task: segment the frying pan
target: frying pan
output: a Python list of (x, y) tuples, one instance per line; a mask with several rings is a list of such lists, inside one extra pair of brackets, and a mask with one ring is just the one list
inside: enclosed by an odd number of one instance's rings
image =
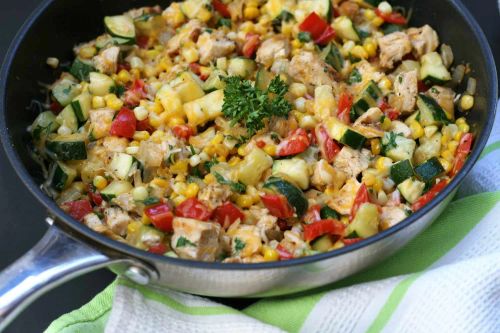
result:
[(321, 286), (344, 278), (379, 262), (397, 251), (433, 222), (452, 198), (458, 186), (473, 166), (485, 145), (493, 124), (497, 94), (497, 75), (491, 51), (481, 30), (464, 6), (459, 1), (409, 0), (396, 1), (398, 5), (414, 8), (411, 23), (414, 27), (429, 24), (438, 31), (441, 41), (452, 46), (456, 63), (469, 62), (478, 81), (474, 108), (469, 117), (475, 140), (472, 152), (464, 167), (445, 189), (429, 204), (397, 225), (363, 241), (334, 251), (286, 261), (251, 264), (228, 264), (191, 261), (157, 255), (142, 251), (100, 235), (65, 214), (39, 187), (43, 181), (42, 172), (30, 155), (27, 127), (36, 116), (36, 112), (27, 107), (33, 99), (43, 100), (44, 96), (38, 82), (53, 82), (57, 75), (45, 65), (46, 58), (55, 56), (64, 61), (72, 60), (72, 45), (92, 39), (103, 32), (102, 18), (106, 15), (114, 15), (135, 7), (159, 4), (166, 6), (170, 1), (142, 0), (115, 1), (111, 0), (45, 0), (33, 13), (16, 36), (5, 58), (0, 77), (0, 137), (8, 159), (19, 176), (20, 180), (47, 209), (48, 231), (36, 246), (0, 274), (0, 330), (6, 327), (13, 317), (39, 295), (71, 278), (99, 268), (105, 267), (140, 284), (152, 284), (200, 295), (223, 297), (263, 297), (293, 293)]

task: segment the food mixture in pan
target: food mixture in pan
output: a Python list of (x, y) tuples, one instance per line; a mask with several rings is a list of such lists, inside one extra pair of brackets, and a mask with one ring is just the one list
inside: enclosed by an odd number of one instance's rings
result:
[(49, 101), (30, 128), (34, 150), (48, 173), (44, 187), (64, 211), (93, 230), (114, 239), (157, 254), (195, 260), (246, 263), (285, 260), (337, 249), (357, 242), (396, 225), (431, 201), (461, 169), (470, 151), (473, 138), (464, 115), (473, 107), (476, 81), (471, 77), (468, 65), (454, 62), (452, 48), (440, 42), (438, 34), (430, 25), (408, 27), (411, 11), (376, 0), (268, 0), (188, 0), (170, 4), (168, 8), (146, 7), (103, 18), (103, 34), (74, 48), (75, 60), (62, 65), (57, 58), (46, 59), (60, 78), (49, 87)]

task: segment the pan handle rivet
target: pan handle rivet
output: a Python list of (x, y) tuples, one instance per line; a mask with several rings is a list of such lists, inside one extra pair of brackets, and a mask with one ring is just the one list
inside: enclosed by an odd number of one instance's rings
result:
[(131, 266), (125, 271), (124, 275), (132, 281), (141, 285), (146, 285), (149, 283), (150, 279), (149, 273), (144, 269), (140, 267), (135, 266)]

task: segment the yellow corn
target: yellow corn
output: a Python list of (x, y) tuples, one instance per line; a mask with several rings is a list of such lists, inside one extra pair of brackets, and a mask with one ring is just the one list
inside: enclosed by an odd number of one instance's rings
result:
[(469, 110), (473, 107), (474, 103), (474, 97), (470, 95), (466, 94), (461, 97), (460, 102), (461, 109), (465, 111)]
[(79, 49), (79, 56), (85, 59), (89, 59), (93, 57), (97, 52), (96, 48), (93, 46), (84, 46)]
[(263, 246), (261, 249), (262, 253), (264, 257), (264, 261), (270, 262), (271, 261), (277, 261), (279, 258), (279, 253), (274, 249), (268, 246)]
[(95, 176), (93, 180), (93, 184), (98, 190), (102, 190), (103, 189), (107, 186), (108, 182), (107, 181), (103, 176), (98, 175), (96, 176)]
[(260, 15), (260, 12), (258, 8), (254, 7), (249, 7), (247, 6), (244, 10), (244, 18), (248, 20), (252, 20), (256, 18)]
[(161, 70), (166, 71), (170, 70), (172, 67), (172, 62), (169, 56), (168, 55), (164, 55), (159, 62), (159, 67), (160, 65)]
[(133, 139), (139, 141), (143, 141), (148, 140), (150, 136), (149, 132), (145, 131), (136, 131), (133, 136)]
[(447, 160), (443, 158), (440, 158), (439, 160), (442, 166), (446, 173), (448, 173), (451, 169), (452, 168), (452, 164)]
[(373, 139), (370, 141), (371, 151), (373, 155), (379, 155), (381, 151), (381, 144), (380, 139)]
[(249, 7), (258, 7), (259, 3), (259, 1), (257, 0), (247, 0), (246, 2), (246, 6)]
[(163, 123), (162, 119), (157, 114), (153, 113), (152, 112), (149, 116), (149, 121), (150, 125), (154, 127), (155, 128), (159, 128)]
[(234, 166), (238, 164), (241, 160), (239, 157), (235, 156), (231, 158), (228, 163), (230, 167), (231, 166)]
[(390, 158), (386, 157), (381, 157), (377, 159), (375, 166), (378, 171), (383, 174), (383, 173), (387, 172), (389, 168), (392, 164), (392, 160)]
[(239, 30), (245, 33), (245, 34), (254, 32), (254, 23), (249, 21), (246, 21), (240, 25)]
[(191, 184), (188, 184), (187, 188), (185, 191), (184, 195), (188, 198), (192, 198), (196, 197), (200, 189), (198, 184), (194, 183), (189, 183)]
[(423, 136), (424, 134), (424, 130), (420, 123), (418, 121), (414, 120), (412, 121), (411, 121), (409, 125), (412, 135), (413, 139), (417, 139)]
[(223, 144), (218, 144), (214, 146), (214, 151), (216, 155), (220, 158), (222, 158), (224, 159), (219, 161), (221, 162), (225, 162), (225, 160), (229, 153), (229, 148), (228, 148)]
[(136, 147), (140, 146), (140, 143), (137, 141), (134, 140), (130, 142), (129, 145), (131, 147)]
[(464, 133), (468, 133), (470, 130), (470, 126), (466, 123), (458, 125), (459, 130)]
[(384, 22), (385, 21), (381, 18), (377, 16), (375, 17), (371, 20), (372, 25), (376, 27), (377, 27), (381, 26)]
[(384, 90), (388, 91), (389, 90), (392, 88), (392, 82), (386, 77), (384, 77), (384, 78), (380, 80), (379, 84), (378, 84), (381, 89)]
[(176, 162), (170, 167), (170, 171), (174, 174), (187, 173), (188, 169), (189, 160), (188, 159), (184, 159)]
[(136, 68), (132, 68), (129, 72), (133, 77), (135, 79), (140, 78), (140, 69)]
[(179, 205), (186, 200), (186, 197), (182, 195), (179, 195), (172, 199), (173, 202), (175, 206), (178, 206)]
[(253, 200), (251, 196), (246, 194), (245, 194), (237, 196), (236, 204), (242, 208), (248, 208), (253, 205)]
[(142, 224), (147, 225), (151, 224), (151, 221), (147, 215), (144, 214), (141, 216), (141, 220)]
[(376, 181), (376, 176), (374, 173), (370, 172), (365, 172), (362, 178), (362, 181), (365, 185), (370, 187), (374, 185)]
[(204, 182), (207, 184), (212, 184), (216, 182), (216, 179), (214, 175), (210, 173), (208, 174), (204, 177)]
[(294, 39), (291, 44), (293, 49), (300, 49), (303, 45), (303, 43), (297, 39)]
[(106, 106), (112, 109), (113, 110), (118, 111), (123, 105), (123, 101), (122, 101), (114, 94), (108, 94), (104, 96), (104, 99), (106, 103)]
[(104, 108), (106, 105), (106, 103), (103, 97), (101, 96), (93, 96), (92, 99), (92, 105), (93, 109), (95, 109)]
[(161, 188), (165, 188), (169, 187), (169, 182), (166, 180), (162, 178), (156, 177), (150, 183), (150, 184)]
[(240, 156), (246, 156), (246, 144), (241, 145), (238, 149), (238, 151), (237, 151)]
[(350, 54), (357, 58), (363, 59), (367, 59), (368, 58), (368, 54), (366, 50), (361, 46), (359, 45), (357, 45), (353, 47)]
[(459, 143), (460, 142), (453, 140), (448, 143), (447, 148), (449, 150), (453, 153), (455, 153), (456, 150), (459, 144)]
[(267, 154), (271, 156), (275, 156), (277, 151), (277, 146), (272, 144), (270, 145), (266, 145), (263, 149)]
[(382, 190), (383, 186), (383, 182), (381, 178), (380, 177), (376, 177), (374, 182), (373, 186), (372, 186), (375, 191), (378, 192), (381, 190)]
[(391, 121), (388, 117), (384, 117), (384, 120), (381, 125), (381, 129), (385, 131), (386, 131), (390, 130), (392, 122)]
[(442, 146), (446, 146), (450, 139), (450, 138), (447, 134), (443, 134), (441, 138), (441, 142)]
[(375, 18), (376, 16), (375, 12), (371, 9), (365, 9), (364, 13), (363, 14), (365, 19), (369, 21)]
[(344, 225), (349, 225), (350, 223), (349, 217), (345, 216), (342, 216), (340, 220)]
[(374, 43), (367, 43), (363, 46), (365, 50), (369, 57), (374, 57), (377, 53), (377, 45)]
[(292, 83), (289, 87), (289, 89), (290, 93), (297, 97), (301, 97), (305, 95), (307, 92), (307, 88), (304, 84), (300, 83)]
[(454, 153), (447, 149), (442, 152), (441, 151), (441, 156), (445, 159), (449, 161), (452, 161), (454, 158)]
[(455, 120), (457, 121), (455, 122), (457, 126), (461, 124), (466, 124), (466, 119), (463, 117), (461, 117)]
[(165, 20), (167, 24), (175, 28), (179, 27), (185, 20), (185, 17), (182, 11), (181, 12), (180, 4), (174, 2), (164, 11), (162, 15)]
[(148, 191), (145, 186), (136, 186), (132, 191), (132, 195), (134, 200), (137, 201), (141, 201), (145, 200), (148, 196)]
[(141, 227), (141, 223), (136, 222), (132, 222), (127, 225), (127, 233), (132, 234), (133, 234), (139, 231), (140, 227)]
[(123, 69), (118, 73), (117, 79), (121, 82), (124, 83), (131, 81), (131, 76), (129, 72), (127, 70)]
[(181, 117), (173, 117), (168, 121), (168, 125), (171, 129), (172, 128), (176, 126), (185, 124), (185, 120)]
[(173, 193), (174, 191), (172, 198), (176, 197), (175, 193), (176, 194), (184, 196), (185, 192), (187, 188), (187, 184), (185, 182), (181, 181), (177, 182), (173, 185)]
[(186, 62), (190, 63), (197, 62), (199, 59), (199, 54), (196, 48), (192, 47), (187, 47), (189, 48), (183, 48), (181, 52), (181, 54), (186, 61)]
[(214, 138), (210, 141), (211, 144), (216, 145), (222, 143), (222, 142), (224, 138), (223, 134), (219, 132), (219, 133), (216, 134)]
[(146, 106), (147, 110), (154, 113), (159, 115), (160, 114), (164, 111), (162, 104), (158, 101), (156, 101), (152, 103), (148, 103)]

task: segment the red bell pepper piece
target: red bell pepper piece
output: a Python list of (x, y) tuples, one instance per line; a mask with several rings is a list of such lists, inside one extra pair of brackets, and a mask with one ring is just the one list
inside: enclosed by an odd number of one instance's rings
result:
[(337, 118), (343, 122), (343, 123), (348, 124), (350, 123), (350, 111), (352, 107), (353, 103), (353, 96), (347, 92), (343, 92), (340, 96), (338, 104)]
[(127, 138), (132, 138), (136, 130), (137, 121), (134, 114), (132, 110), (123, 107), (116, 116), (111, 125), (110, 134), (114, 136), (126, 137)]
[(87, 187), (88, 196), (89, 198), (95, 205), (100, 206), (103, 201), (101, 194), (99, 193), (93, 185), (89, 184)]
[(381, 110), (391, 121), (394, 120), (398, 119), (400, 112), (396, 109), (394, 108), (384, 100), (383, 100), (379, 103), (379, 107)]
[(320, 209), (321, 211), (321, 206), (319, 205), (312, 205), (314, 206), (310, 206), (305, 216), (304, 217), (304, 221), (309, 224), (316, 222), (320, 220), (321, 220)]
[(141, 35), (136, 37), (136, 43), (139, 47), (139, 48), (143, 49), (147, 49), (148, 47), (149, 41), (149, 37), (145, 35)]
[(76, 219), (74, 220), (82, 221), (84, 217), (88, 214), (93, 212), (93, 210), (89, 200), (85, 199), (81, 199), (83, 200), (79, 200), (67, 202), (63, 203), (62, 206), (72, 218)]
[(245, 42), (242, 48), (242, 53), (245, 57), (250, 58), (253, 56), (260, 43), (260, 36), (257, 34), (251, 33), (247, 33), (246, 37), (245, 38)]
[(228, 226), (232, 224), (239, 219), (242, 222), (245, 217), (241, 210), (229, 201), (219, 206), (214, 210), (212, 218), (216, 221), (222, 226), (227, 228)]
[(345, 238), (347, 239), (343, 239), (342, 241), (346, 246), (351, 245), (360, 241), (364, 239), (362, 238)]
[(470, 133), (465, 133), (460, 140), (459, 144), (457, 148), (454, 164), (449, 174), (450, 178), (451, 177), (455, 176), (461, 169), (465, 163), (466, 159), (470, 152), (473, 139), (473, 135)]
[(63, 108), (61, 104), (56, 101), (53, 101), (50, 105), (50, 109), (53, 113), (57, 115), (57, 114), (61, 112)]
[(144, 212), (146, 216), (150, 219), (152, 223), (156, 228), (161, 230), (165, 232), (169, 232), (173, 231), (172, 221), (174, 216), (169, 206), (165, 203), (159, 203), (145, 208)]
[(175, 212), (176, 216), (195, 219), (203, 221), (207, 221), (211, 217), (212, 213), (204, 204), (195, 198), (189, 198), (184, 201), (178, 206), (176, 208)]
[(145, 98), (146, 97), (145, 86), (145, 82), (140, 79), (136, 79), (133, 83), (127, 90), (124, 95), (124, 103), (129, 106), (133, 107), (138, 105), (140, 102), (140, 100)]
[(417, 81), (418, 91), (420, 93), (427, 91), (429, 88), (423, 81), (419, 80)]
[(266, 142), (262, 140), (258, 140), (256, 143), (256, 146), (259, 148), (264, 148), (266, 146)]
[(266, 208), (269, 210), (270, 214), (279, 218), (288, 218), (293, 217), (294, 213), (294, 209), (289, 203), (287, 199), (283, 195), (275, 194), (277, 195), (271, 194), (261, 195), (261, 199)]
[(326, 21), (322, 19), (319, 15), (314, 12), (310, 13), (299, 26), (299, 30), (309, 33), (313, 40), (316, 40), (320, 38), (329, 25)]
[(329, 234), (334, 235), (341, 236), (344, 234), (345, 226), (340, 221), (332, 219), (325, 219), (313, 223), (304, 225), (304, 240), (311, 241), (325, 234)]
[(323, 158), (330, 163), (334, 160), (335, 156), (339, 153), (341, 149), (340, 145), (335, 142), (329, 135), (323, 125), (321, 125), (316, 128), (316, 136)]
[(324, 45), (328, 44), (331, 40), (335, 38), (336, 34), (335, 30), (329, 25), (328, 25), (319, 38), (315, 39), (315, 43), (319, 45)]
[(400, 25), (405, 25), (407, 22), (406, 18), (400, 13), (396, 12), (393, 12), (389, 14), (382, 13), (378, 8), (375, 11), (376, 15), (383, 19), (385, 22)]
[(149, 121), (149, 118), (146, 118), (146, 119), (139, 121), (136, 122), (136, 130), (139, 131), (146, 131), (150, 133), (150, 134), (154, 132), (155, 130)]
[(433, 186), (429, 191), (422, 196), (415, 202), (413, 203), (411, 207), (414, 212), (420, 209), (433, 199), (439, 192), (443, 190), (447, 183), (447, 182), (443, 180)]
[(152, 253), (159, 254), (159, 255), (163, 255), (167, 250), (167, 246), (163, 243), (159, 243), (159, 244), (149, 247), (148, 251)]
[(368, 190), (367, 189), (366, 184), (362, 183), (356, 195), (353, 205), (351, 209), (351, 215), (350, 213), (351, 221), (355, 216), (360, 206), (365, 203), (369, 202)]
[(227, 6), (225, 4), (218, 0), (212, 0), (212, 4), (214, 8), (221, 16), (225, 18), (229, 18), (231, 15), (229, 11)]
[(310, 141), (305, 130), (301, 128), (299, 128), (294, 131), (284, 140), (278, 145), (278, 149), (277, 156), (289, 156), (298, 154), (306, 150), (310, 145)]
[(282, 260), (286, 260), (293, 259), (294, 256), (284, 247), (280, 244), (278, 244), (276, 248), (277, 251), (279, 255), (281, 261)]
[(191, 127), (187, 125), (177, 125), (172, 128), (172, 130), (175, 136), (176, 136), (179, 138), (187, 140), (191, 136), (194, 134), (194, 133)]

